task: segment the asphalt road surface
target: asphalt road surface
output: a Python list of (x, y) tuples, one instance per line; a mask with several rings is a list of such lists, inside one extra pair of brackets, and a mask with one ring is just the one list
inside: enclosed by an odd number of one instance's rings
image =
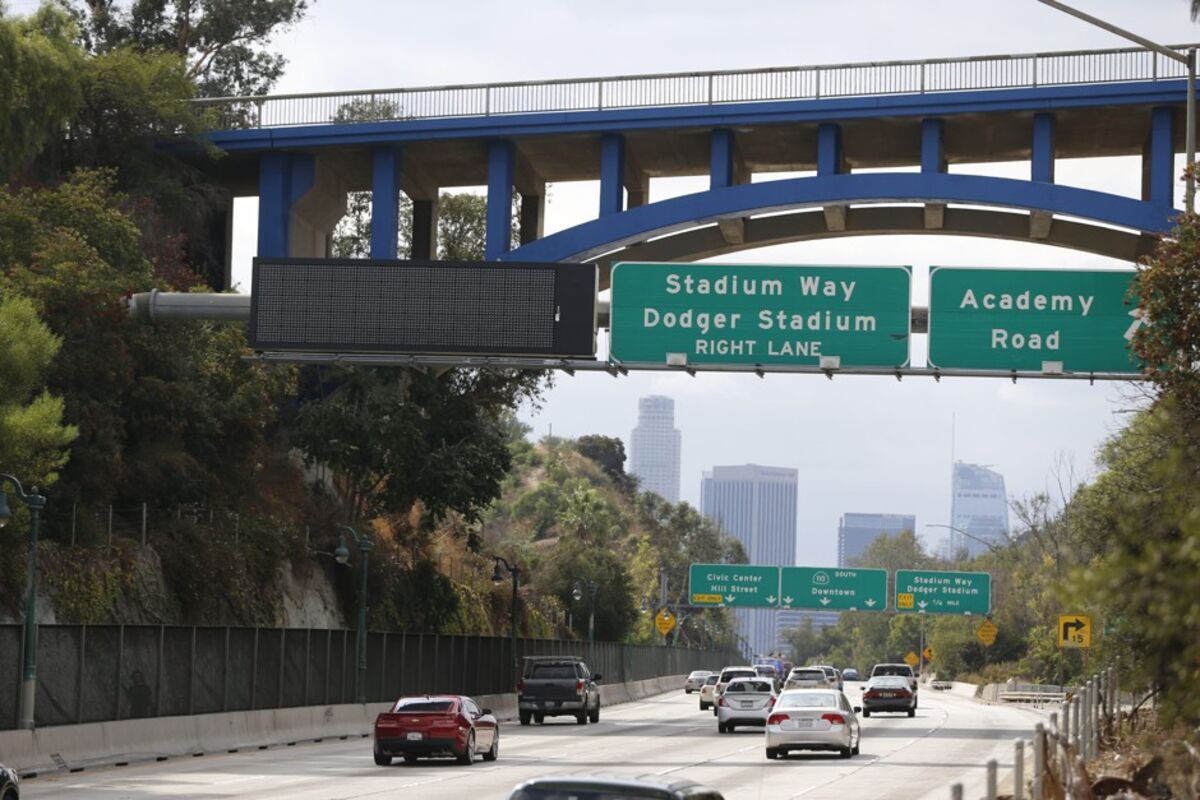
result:
[[(719, 735), (711, 712), (699, 712), (696, 696), (678, 692), (604, 710), (600, 723), (580, 727), (570, 718), (558, 718), (538, 727), (503, 723), (499, 761), (463, 767), (450, 760), (379, 767), (373, 763), (370, 738), (297, 745), (229, 754), (176, 758), (168, 761), (40, 778), (24, 782), (22, 798), (83, 797), (101, 800), (165, 798), (326, 800), (330, 798), (502, 798), (520, 781), (538, 775), (578, 772), (630, 775), (667, 774), (683, 776), (719, 789), (730, 800), (801, 798), (808, 800), (915, 800), (926, 797), (947, 800), (952, 782), (963, 782), (967, 797), (983, 796), (986, 760), (996, 757), (1003, 770), (1012, 766), (1014, 737), (1029, 737), (1038, 718), (1032, 711), (1008, 706), (988, 706), (968, 698), (922, 688), (917, 716), (885, 715), (862, 720), (861, 755), (848, 760), (827, 753), (793, 753), (787, 760), (767, 761), (761, 729), (740, 729), (732, 735)], [(847, 684), (847, 696), (857, 703), (860, 684)]]

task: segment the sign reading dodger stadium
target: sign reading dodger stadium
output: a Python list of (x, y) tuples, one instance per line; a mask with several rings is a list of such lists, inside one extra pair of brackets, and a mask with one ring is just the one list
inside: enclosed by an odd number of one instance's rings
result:
[(597, 268), (590, 264), (565, 264), (343, 259), (255, 258), (253, 265), (250, 344), (256, 351), (271, 351), (529, 356), (595, 358)]

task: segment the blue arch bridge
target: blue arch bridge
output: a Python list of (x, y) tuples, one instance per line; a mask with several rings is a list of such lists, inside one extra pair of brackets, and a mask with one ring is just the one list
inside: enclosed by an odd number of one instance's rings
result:
[[(372, 192), (372, 258), (396, 257), (399, 192), (412, 199), (412, 258), (435, 257), (439, 190), (452, 187), (487, 186), (487, 259), (532, 262), (595, 261), (603, 289), (614, 261), (687, 261), (778, 243), (867, 234), (949, 234), (1037, 242), (1133, 261), (1150, 252), (1177, 212), (1174, 206), (1175, 156), (1184, 149), (1185, 66), (1151, 50), (1119, 49), (701, 73), (670, 74), (202, 100), (220, 121), (210, 140), (227, 154), (210, 169), (230, 196), (258, 196), (257, 254), (261, 257), (324, 257), (350, 191)], [(1139, 196), (1125, 196), (1057, 183), (1054, 172), (1060, 158), (1140, 156), (1142, 177)], [(598, 179), (600, 189), (595, 218), (549, 236), (542, 232), (547, 183)], [(707, 189), (650, 203), (650, 178), (707, 176)], [(1028, 161), (1028, 176), (1018, 179), (971, 174), (972, 163)], [(763, 181), (770, 173), (803, 174)]]

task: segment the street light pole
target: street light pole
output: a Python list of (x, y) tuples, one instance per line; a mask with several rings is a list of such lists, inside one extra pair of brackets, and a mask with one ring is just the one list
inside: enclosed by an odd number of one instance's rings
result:
[(30, 492), (26, 493), (17, 478), (8, 474), (0, 474), (0, 527), (4, 526), (11, 517), (4, 486), (6, 482), (12, 485), (18, 498), (30, 509), (30, 543), (28, 569), (28, 589), (25, 608), (23, 639), (24, 662), (19, 714), (19, 724), (21, 728), (31, 730), (35, 728), (34, 712), (35, 708), (36, 690), (37, 624), (36, 618), (38, 529), (40, 512), (46, 506), (46, 498), (38, 493), (37, 487), (32, 487)]
[(577, 580), (574, 585), (572, 596), (577, 601), (582, 600), (585, 585), (590, 598), (589, 613), (588, 636), (589, 647), (588, 648), (588, 660), (590, 665), (592, 661), (594, 637), (594, 617), (595, 601), (597, 590), (596, 584), (592, 580), (588, 579), (584, 581)]
[(513, 669), (513, 677), (509, 684), (515, 686), (520, 676), (519, 671), (519, 662), (517, 650), (518, 610), (518, 600), (519, 568), (510, 564), (501, 556), (492, 556), (494, 563), (493, 582), (500, 582), (503, 578), (500, 569), (502, 564), (512, 578), (512, 593), (510, 617), (510, 645)]
[(948, 529), (979, 543), (985, 545), (993, 554), (1002, 552), (1003, 548), (999, 548), (993, 543), (975, 536), (957, 527), (948, 524), (926, 523), (925, 527), (942, 528)]
[[(372, 540), (365, 534), (361, 536), (349, 525), (339, 524), (335, 527), (344, 533), (349, 533), (361, 556), (360, 568), (361, 572), (356, 649), (358, 657), (358, 667), (356, 685), (356, 702), (362, 704), (366, 702), (367, 640), (367, 617), (368, 571), (369, 556), (373, 546)], [(335, 560), (342, 565), (349, 561), (349, 550), (346, 545), (345, 536), (339, 536), (339, 544), (335, 552)]]
[(1193, 173), (1195, 164), (1196, 137), (1196, 48), (1192, 48), (1184, 55), (1131, 32), (1055, 0), (1037, 0), (1042, 3), (1131, 41), (1177, 62), (1184, 64), (1188, 67), (1185, 134), (1186, 142), (1186, 162), (1188, 169), (1185, 181), (1185, 208), (1189, 213), (1194, 212), (1195, 184)]

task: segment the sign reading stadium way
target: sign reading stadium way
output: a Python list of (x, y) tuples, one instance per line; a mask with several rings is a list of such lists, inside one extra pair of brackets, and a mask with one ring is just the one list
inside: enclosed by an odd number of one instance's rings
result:
[(1011, 370), (1044, 371), (1045, 362), (1057, 362), (1052, 370), (1076, 373), (1138, 373), (1138, 365), (1127, 347), (1142, 322), (1136, 311), (1136, 303), (1126, 298), (1134, 272), (1039, 269), (990, 269), (930, 267), (929, 366), (946, 369)]
[(895, 584), (896, 598), (895, 609), (902, 613), (967, 614), (983, 615), (990, 612), (990, 574), (979, 572), (955, 572), (920, 570), (897, 570)]
[(887, 605), (887, 571), (882, 569), (816, 568), (811, 567), (783, 567), (780, 588), (780, 604), (783, 608), (845, 610), (885, 610)]
[(907, 267), (857, 267), (700, 264), (619, 263), (612, 269), (611, 358), (616, 362), (683, 365), (820, 366), (822, 357), (838, 357), (840, 366), (906, 367), (909, 357), (911, 268)]
[(597, 271), (595, 265), (349, 259), (255, 258), (253, 268), (249, 341), (256, 351), (537, 356), (595, 358)]
[(778, 603), (779, 567), (736, 564), (691, 564), (689, 571), (689, 595), (693, 606), (777, 607)]

